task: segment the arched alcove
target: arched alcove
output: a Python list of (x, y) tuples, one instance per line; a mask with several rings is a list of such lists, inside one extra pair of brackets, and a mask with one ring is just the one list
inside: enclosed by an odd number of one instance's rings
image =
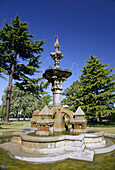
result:
[[(52, 107), (51, 109), (52, 115), (53, 120), (54, 118), (54, 131), (58, 131), (56, 132), (60, 131), (58, 132), (65, 131), (66, 131), (71, 128), (69, 128), (70, 124), (70, 120), (73, 119), (73, 112), (61, 106), (58, 107), (57, 105), (56, 107)], [(71, 126), (72, 128), (72, 125)]]

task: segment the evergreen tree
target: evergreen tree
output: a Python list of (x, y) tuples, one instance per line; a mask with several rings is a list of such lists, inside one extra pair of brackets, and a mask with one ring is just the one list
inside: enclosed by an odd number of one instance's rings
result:
[(5, 69), (0, 67), (0, 78), (6, 79), (4, 76), (4, 74), (8, 74), (7, 73)]
[(72, 85), (68, 88), (64, 90), (65, 91), (61, 94), (67, 97), (62, 100), (62, 104), (67, 105), (68, 105), (69, 109), (73, 111), (74, 113), (81, 104), (82, 106), (82, 103), (80, 99), (82, 94), (80, 84), (81, 83), (77, 80), (78, 81), (74, 81)]
[(29, 90), (37, 94), (41, 93), (43, 90), (43, 86), (44, 88), (43, 82), (39, 85), (38, 82), (41, 82), (41, 78), (36, 79), (32, 77), (36, 73), (40, 73), (39, 69), (40, 65), (39, 58), (40, 57), (43, 50), (41, 47), (44, 42), (43, 40), (35, 41), (31, 40), (34, 36), (29, 34), (28, 23), (26, 22), (22, 22), (19, 18), (18, 14), (17, 13), (16, 18), (17, 19), (12, 19), (11, 24), (12, 25), (9, 25), (6, 20), (0, 31), (0, 77), (5, 77), (1, 74), (4, 73), (9, 75), (9, 80), (7, 92), (6, 102), (5, 121), (8, 121), (10, 105), (10, 101), (12, 89), (12, 83), (13, 79), (17, 82), (16, 84), (21, 88), (19, 89)]
[(87, 62), (86, 60), (86, 64), (83, 68), (81, 76), (79, 81), (73, 82), (73, 83), (70, 87), (70, 88), (65, 89), (64, 93), (62, 94), (66, 96), (66, 98), (61, 101), (65, 104), (67, 104), (71, 110), (75, 112), (78, 107), (80, 105), (86, 114), (87, 118), (93, 118), (99, 116), (101, 119), (101, 116), (107, 113), (115, 113), (114, 107), (115, 97), (114, 92), (115, 88), (115, 84), (114, 79), (115, 81), (115, 75), (111, 72), (115, 69), (109, 69), (105, 68), (110, 64), (102, 64), (100, 60), (102, 59), (97, 59), (97, 57), (91, 55), (91, 57)]
[(83, 104), (82, 103), (82, 107), (86, 113), (88, 117), (90, 116), (95, 117), (99, 116), (101, 118), (102, 115), (106, 113), (113, 112), (114, 112), (114, 103), (115, 99), (114, 94), (115, 84), (114, 79), (115, 81), (115, 75), (113, 75), (111, 74), (113, 70), (114, 69), (109, 69), (105, 68), (110, 64), (102, 64), (100, 60), (102, 59), (96, 59), (98, 58), (92, 55), (91, 54), (91, 58), (87, 61), (86, 60), (86, 64), (83, 68), (82, 73), (80, 77), (80, 79), (82, 95), (81, 99), (80, 99)]

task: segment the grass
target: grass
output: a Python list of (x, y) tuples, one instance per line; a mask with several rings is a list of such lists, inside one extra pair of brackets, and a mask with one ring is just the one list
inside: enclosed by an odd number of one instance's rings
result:
[(104, 133), (106, 133), (115, 134), (115, 122), (111, 122), (107, 121), (108, 122), (101, 122), (103, 123), (96, 122), (92, 122), (87, 124), (87, 128), (97, 130), (104, 131)]
[(9, 132), (10, 133), (13, 131), (18, 131), (19, 129), (26, 128), (30, 128), (31, 126), (31, 122), (29, 121), (14, 121), (12, 122), (7, 122), (9, 123), (4, 122), (0, 122), (0, 136), (2, 132), (4, 134), (5, 134)]
[(115, 134), (115, 127), (87, 127), (90, 129), (103, 131), (105, 133)]
[[(19, 129), (26, 128), (30, 128), (31, 126), (31, 122), (29, 121), (15, 121), (11, 122), (7, 122), (9, 123), (1, 122), (0, 123), (0, 137), (2, 132), (4, 134), (9, 134), (13, 132), (11, 131), (18, 131)], [(108, 133), (115, 134), (115, 127), (113, 126), (114, 127), (110, 126), (104, 126), (104, 127), (100, 125), (101, 126), (93, 127), (88, 127), (88, 129), (98, 130), (105, 131), (103, 132)]]

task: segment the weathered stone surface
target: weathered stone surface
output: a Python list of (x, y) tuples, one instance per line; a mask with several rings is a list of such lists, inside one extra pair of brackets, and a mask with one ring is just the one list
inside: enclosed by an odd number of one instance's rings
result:
[(81, 108), (80, 105), (74, 114), (75, 117), (75, 115), (80, 116), (78, 115), (82, 116), (85, 116), (85, 114)]
[(106, 141), (104, 140), (100, 142), (90, 143), (86, 143), (85, 146), (86, 144), (86, 148), (89, 148), (91, 149), (94, 148), (92, 149), (97, 148), (104, 147), (106, 143)]
[(52, 113), (49, 109), (47, 105), (41, 110), (42, 111), (38, 114), (41, 116), (45, 116), (52, 115)]
[(115, 145), (112, 145), (112, 146), (105, 148), (95, 149), (94, 152), (95, 150), (95, 154), (99, 154), (111, 152), (111, 151), (115, 150)]
[[(109, 141), (105, 146), (104, 139), (101, 143), (101, 149), (99, 143), (92, 143), (93, 145), (89, 145), (89, 149), (93, 149), (92, 151), (87, 149), (85, 149), (85, 144), (83, 140), (84, 139), (77, 141), (79, 140), (73, 140), (68, 143), (68, 145), (71, 142), (74, 142), (70, 144), (73, 144), (68, 146), (64, 144), (66, 143), (66, 139), (67, 138), (69, 137), (65, 135), (60, 137), (61, 140), (60, 141), (56, 141), (42, 143), (32, 142), (22, 141), (23, 145), (21, 144), (17, 144), (10, 142), (2, 144), (0, 144), (0, 148), (1, 147), (10, 151), (11, 155), (15, 157), (17, 159), (26, 161), (42, 163), (43, 162), (52, 162), (62, 160), (69, 158), (74, 159), (89, 161), (93, 161), (94, 153), (97, 154), (105, 153), (113, 151), (115, 148), (115, 144), (108, 139), (106, 140)], [(73, 136), (72, 135), (69, 139), (69, 140), (73, 138)], [(77, 147), (73, 145), (74, 144), (78, 144)], [(105, 147), (103, 148), (102, 149), (102, 144)], [(76, 139), (78, 139), (79, 134), (77, 137)], [(57, 137), (56, 137), (56, 140), (59, 138)], [(95, 148), (94, 144), (96, 144), (96, 146)], [(42, 139), (43, 141), (43, 137), (41, 137)], [(97, 146), (99, 148), (96, 148)], [(83, 134), (80, 136), (81, 137)], [(91, 147), (93, 146), (94, 148)], [(57, 142), (57, 146), (56, 144)], [(86, 145), (88, 145), (87, 143)]]
[(89, 138), (84, 138), (84, 142), (87, 143), (91, 143), (100, 142), (104, 140), (104, 137), (93, 137), (95, 138), (91, 137)]
[(94, 153), (94, 151), (87, 150), (85, 149), (83, 153), (82, 151), (64, 152), (66, 151), (61, 149), (59, 150), (58, 148), (58, 152), (54, 152), (53, 150), (50, 151), (50, 155), (49, 153), (47, 154), (42, 154), (46, 152), (45, 150), (41, 150), (41, 154), (36, 152), (36, 153), (33, 154), (28, 152), (28, 151), (27, 149), (27, 153), (22, 151), (22, 148), (21, 150), (20, 145), (9, 142), (8, 143), (0, 144), (0, 148), (1, 147), (10, 151), (10, 153), (15, 159), (19, 159), (20, 160), (29, 162), (44, 163), (53, 162), (63, 160), (69, 158), (78, 160), (93, 161)]
[[(86, 137), (90, 137), (88, 138), (92, 137), (94, 138), (95, 137), (104, 136), (104, 132), (100, 131), (99, 132), (91, 133), (85, 133), (84, 136)], [(92, 132), (93, 132), (93, 131), (92, 130)]]
[(104, 133), (105, 138), (106, 137), (115, 138), (115, 134)]
[[(105, 142), (103, 134), (103, 132), (98, 132), (90, 134), (89, 133), (77, 135), (65, 135), (50, 137), (39, 137), (28, 136), (25, 132), (25, 135), (23, 131), (22, 132), (16, 133), (14, 133), (14, 136), (12, 142), (15, 143), (21, 144), (21, 149), (22, 147), (23, 151), (33, 153), (45, 152), (46, 154), (50, 152), (52, 153), (53, 151), (56, 152), (60, 152), (60, 148), (62, 150), (68, 151), (72, 150), (70, 151), (76, 150), (76, 151), (80, 150), (83, 151), (85, 147), (88, 148), (97, 148), (104, 147), (106, 143)], [(46, 133), (48, 132), (47, 130)]]
[(36, 134), (38, 134), (40, 136), (49, 136), (50, 132), (45, 130), (46, 131), (39, 131), (37, 130)]
[(59, 141), (61, 142), (56, 142), (56, 148), (63, 147), (65, 146), (65, 141)]
[(14, 136), (12, 139), (12, 143), (14, 143), (21, 144), (21, 140), (20, 136), (18, 137), (19, 136)]
[(72, 159), (80, 160), (89, 161), (93, 161), (94, 153), (94, 151), (90, 151), (86, 150), (87, 151), (81, 152), (67, 153), (59, 155), (53, 156), (54, 157), (49, 156), (45, 157), (33, 157), (35, 158), (31, 157), (27, 157), (15, 156), (16, 159), (29, 162), (44, 163), (59, 161), (64, 160), (69, 158)]

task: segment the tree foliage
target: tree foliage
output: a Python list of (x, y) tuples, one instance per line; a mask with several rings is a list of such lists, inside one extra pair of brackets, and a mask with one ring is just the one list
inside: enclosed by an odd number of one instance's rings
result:
[(5, 116), (5, 109), (3, 105), (4, 104), (0, 105), (0, 117), (3, 121), (3, 117)]
[(45, 105), (49, 106), (49, 105), (52, 100), (51, 96), (50, 95), (46, 95), (44, 96), (40, 99), (37, 101), (37, 108), (40, 112), (44, 107)]
[(113, 70), (114, 69), (107, 69), (108, 64), (103, 64), (99, 61), (102, 59), (97, 59), (97, 57), (91, 55), (91, 56), (90, 60), (86, 61), (86, 64), (83, 69), (80, 78), (81, 85), (82, 89), (81, 89), (83, 94), (81, 100), (82, 98), (83, 105), (82, 105), (86, 112), (88, 114), (91, 116), (101, 116), (106, 113), (114, 110), (114, 103), (115, 99), (114, 96), (115, 84), (114, 79), (115, 81), (115, 75), (111, 74)]
[[(107, 69), (108, 64), (102, 64), (100, 60), (102, 59), (97, 59), (97, 57), (91, 55), (91, 57), (90, 59), (86, 61), (86, 65), (83, 68), (81, 75), (80, 74), (79, 87), (78, 85), (78, 81), (74, 82), (71, 86), (64, 91), (64, 93), (66, 96), (65, 102), (67, 105), (70, 101), (71, 108), (74, 112), (76, 110), (73, 108), (77, 108), (79, 104), (83, 109), (88, 117), (94, 117), (101, 116), (107, 113), (114, 112), (115, 112), (114, 107), (115, 97), (114, 92), (115, 88), (115, 84), (114, 79), (115, 81), (115, 75), (113, 74), (112, 73), (113, 69)], [(76, 100), (78, 101), (76, 105)], [(74, 93), (74, 98), (73, 96)]]
[(29, 34), (28, 24), (27, 22), (23, 22), (19, 19), (19, 15), (17, 14), (15, 19), (12, 19), (11, 24), (11, 25), (8, 24), (6, 20), (5, 21), (3, 26), (0, 31), (0, 77), (4, 77), (5, 76), (1, 73), (4, 73), (9, 75), (9, 80), (7, 92), (6, 108), (5, 117), (5, 121), (8, 121), (8, 118), (10, 102), (12, 87), (12, 80), (15, 80), (17, 86), (24, 90), (28, 90), (35, 93), (39, 96), (43, 90), (45, 86), (42, 81), (41, 83), (42, 78), (34, 78), (32, 77), (36, 74), (34, 73), (40, 73), (39, 68), (40, 68), (40, 64), (39, 57), (40, 57), (43, 50), (42, 46), (44, 42), (44, 40), (40, 40), (38, 41), (34, 40), (30, 40), (35, 37), (34, 36)]
[[(46, 95), (42, 97), (39, 99), (37, 99), (36, 95), (33, 94), (33, 93), (26, 91), (20, 90), (15, 84), (12, 89), (11, 99), (10, 106), (10, 117), (18, 118), (19, 117), (25, 118), (26, 117), (31, 118), (32, 116), (32, 114), (36, 109), (41, 110), (44, 106), (49, 104), (51, 100), (51, 96), (50, 95)], [(7, 91), (7, 89), (4, 90), (4, 96), (3, 94), (2, 99), (3, 103), (5, 103)], [(1, 110), (0, 108), (1, 114), (2, 115), (3, 115), (2, 110), (3, 112), (3, 105), (1, 105)]]
[(5, 69), (0, 67), (0, 78), (6, 79), (4, 75), (4, 74), (8, 74), (7, 73)]
[(77, 79), (77, 81), (74, 81), (73, 83), (69, 88), (65, 89), (63, 93), (61, 94), (67, 97), (66, 98), (62, 100), (62, 104), (67, 105), (68, 105), (69, 109), (75, 112), (77, 109), (82, 103), (80, 99), (82, 94), (81, 93), (81, 88), (80, 83)]

